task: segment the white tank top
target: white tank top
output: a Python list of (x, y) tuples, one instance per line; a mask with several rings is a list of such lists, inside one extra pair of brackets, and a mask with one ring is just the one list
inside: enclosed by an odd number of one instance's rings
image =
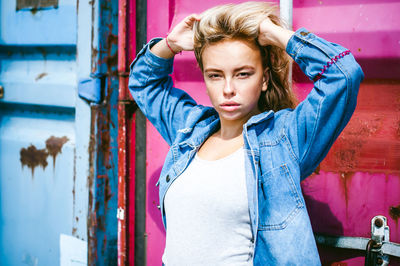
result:
[(163, 263), (168, 266), (189, 265), (252, 265), (253, 248), (251, 240), (252, 236), (249, 213), (245, 176), (244, 149), (241, 148), (232, 154), (219, 160), (210, 161), (199, 158), (197, 154), (185, 171), (176, 179), (168, 190), (165, 197), (165, 206), (167, 227), (166, 238), (166, 245), (163, 257)]

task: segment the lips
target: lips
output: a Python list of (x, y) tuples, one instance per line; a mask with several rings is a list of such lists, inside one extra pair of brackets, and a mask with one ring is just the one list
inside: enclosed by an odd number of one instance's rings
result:
[(240, 106), (240, 104), (236, 102), (232, 101), (228, 101), (223, 103), (220, 105), (220, 108), (226, 111), (233, 111), (237, 110)]

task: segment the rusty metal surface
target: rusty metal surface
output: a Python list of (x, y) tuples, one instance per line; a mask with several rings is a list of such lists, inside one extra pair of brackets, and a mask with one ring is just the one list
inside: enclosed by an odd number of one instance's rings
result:
[[(341, 0), (316, 3), (308, 0), (295, 3), (294, 22), (295, 26), (305, 26), (310, 30), (334, 42), (339, 43), (350, 49), (362, 67), (365, 74), (365, 79), (360, 88), (356, 110), (348, 125), (338, 138), (317, 172), (303, 182), (302, 186), (313, 226), (314, 232), (336, 235), (360, 237), (369, 237), (371, 218), (377, 215), (387, 216), (390, 229), (390, 238), (392, 242), (400, 243), (400, 230), (396, 213), (400, 200), (400, 137), (399, 133), (400, 109), (400, 55), (398, 45), (400, 39), (399, 22), (395, 15), (400, 9), (400, 4), (396, 1), (375, 2), (371, 1), (350, 2)], [(324, 247), (319, 247), (323, 264), (359, 265), (364, 263), (364, 253)], [(295, 70), (294, 74), (297, 81), (296, 88), (301, 99), (303, 99), (312, 85)], [(399, 258), (390, 258), (390, 265), (400, 265)], [(344, 19), (338, 20), (338, 14)], [(325, 23), (318, 23), (321, 19)]]
[(97, 105), (92, 105), (91, 148), (90, 148), (92, 167), (89, 189), (88, 237), (88, 249), (89, 265), (117, 265), (117, 238), (118, 230), (117, 226), (118, 182), (118, 88), (119, 81), (117, 64), (118, 52), (117, 44), (118, 40), (118, 1), (92, 1), (92, 40), (91, 47), (92, 55), (91, 68), (92, 74), (106, 76), (104, 87), (104, 101)]
[(57, 8), (58, 6), (58, 0), (17, 0), (16, 10), (18, 10), (26, 8), (37, 10), (37, 9), (44, 8), (52, 7)]
[[(60, 251), (59, 246), (59, 237), (61, 233), (73, 234), (72, 222), (73, 198), (73, 185), (75, 144), (74, 126), (70, 119), (74, 113), (67, 110), (47, 109), (42, 107), (22, 106), (4, 103), (0, 103), (0, 188), (1, 200), (0, 217), (1, 221), (0, 228), (1, 243), (0, 261), (5, 265), (17, 265), (30, 260), (50, 265), (59, 262)], [(69, 139), (64, 143), (60, 143), (58, 152), (54, 154), (58, 160), (53, 161), (46, 143), (50, 139), (59, 138), (63, 140), (63, 136)], [(39, 246), (37, 239), (42, 239)]]
[(128, 145), (129, 141), (129, 134), (127, 125), (128, 119), (126, 112), (127, 78), (124, 74), (127, 70), (127, 49), (126, 45), (127, 33), (127, 4), (126, 0), (118, 0), (118, 7), (119, 14), (118, 21), (118, 68), (119, 77), (118, 116), (118, 209), (117, 213), (118, 225), (118, 265), (120, 266), (127, 265), (127, 222), (128, 214), (126, 198), (127, 200), (127, 185), (129, 156), (130, 150)]
[[(62, 239), (73, 239), (84, 246), (88, 244), (88, 255), (78, 262), (85, 264), (88, 257), (90, 265), (115, 265), (117, 261), (117, 222), (116, 218), (117, 200), (117, 94), (118, 82), (116, 61), (117, 55), (117, 20), (118, 8), (115, 1), (62, 1), (56, 8), (43, 8), (45, 3), (49, 4), (56, 1), (27, 1), (33, 6), (31, 12), (15, 11), (15, 1), (1, 1), (1, 27), (2, 37), (0, 41), (0, 83), (7, 91), (0, 100), (0, 192), (2, 196), (0, 233), (1, 239), (0, 260), (3, 265), (56, 265), (60, 263), (61, 254), (74, 253), (78, 247), (70, 244), (66, 246)], [(98, 105), (91, 106), (76, 96), (76, 86), (79, 78), (86, 78), (99, 73), (106, 77), (105, 91), (105, 101)]]
[(50, 155), (53, 159), (53, 168), (55, 168), (57, 155), (61, 152), (63, 145), (69, 140), (67, 136), (60, 137), (50, 136), (45, 143), (47, 148), (42, 149), (38, 149), (32, 144), (26, 148), (21, 148), (20, 153), (20, 159), (22, 167), (26, 166), (30, 168), (32, 172), (32, 177), (33, 179), (35, 167), (41, 166), (44, 171), (47, 165), (48, 165), (47, 158)]
[[(56, 9), (52, 7), (41, 9), (45, 5), (35, 6), (30, 11), (16, 10), (16, 1), (0, 1), (0, 33), (0, 85), (6, 90), (0, 99), (0, 221), (0, 265), (59, 265), (61, 255), (65, 255), (61, 236), (65, 235), (81, 243), (85, 242), (86, 224), (79, 218), (85, 215), (85, 202), (76, 201), (85, 191), (80, 189), (79, 184), (83, 178), (86, 182), (86, 171), (76, 170), (77, 147), (75, 114), (77, 114), (75, 96), (77, 72), (77, 3), (73, 1), (63, 1)], [(74, 252), (71, 246), (70, 251)]]
[(136, 50), (136, 0), (119, 0), (118, 35), (118, 71), (119, 81), (118, 114), (118, 216), (118, 265), (134, 265), (135, 253), (135, 188), (135, 136), (135, 124), (136, 120), (135, 117), (136, 106), (132, 99), (128, 87), (129, 67), (130, 59), (135, 55), (131, 52)]
[[(359, 8), (365, 10), (359, 14), (368, 14), (375, 7), (378, 12), (374, 16), (388, 21), (387, 31), (376, 32), (361, 22), (356, 26), (365, 31), (357, 33), (353, 36), (364, 35), (371, 37), (371, 42), (367, 44), (347, 35), (335, 34), (324, 32), (327, 37), (350, 48), (363, 67), (366, 77), (360, 88), (356, 110), (348, 125), (339, 137), (315, 174), (304, 181), (302, 186), (313, 226), (314, 232), (338, 235), (360, 237), (368, 237), (370, 229), (369, 222), (371, 218), (377, 215), (385, 215), (388, 219), (388, 224), (391, 229), (390, 238), (392, 242), (400, 243), (400, 232), (396, 210), (400, 203), (400, 139), (399, 132), (400, 110), (400, 83), (398, 76), (400, 57), (397, 50), (383, 50), (377, 49), (371, 50), (373, 46), (383, 45), (382, 42), (389, 42), (387, 47), (391, 47), (392, 37), (400, 39), (400, 35), (394, 27), (396, 23), (390, 22), (393, 11), (399, 9), (400, 5), (387, 4), (387, 8), (393, 8), (391, 13), (385, 15), (378, 11), (384, 9), (384, 3), (378, 5), (365, 3), (368, 5)], [(358, 265), (364, 262), (363, 254), (355, 251), (345, 251), (338, 249), (319, 247), (322, 260), (324, 264), (341, 263), (348, 265)], [(304, 78), (296, 76), (301, 83), (296, 84), (300, 98), (303, 98), (310, 88), (309, 84), (304, 83)], [(390, 258), (390, 265), (400, 265), (400, 258)], [(387, 65), (380, 64), (379, 60), (385, 61), (388, 56)], [(333, 6), (325, 8), (332, 10)], [(350, 8), (344, 8), (350, 12)]]

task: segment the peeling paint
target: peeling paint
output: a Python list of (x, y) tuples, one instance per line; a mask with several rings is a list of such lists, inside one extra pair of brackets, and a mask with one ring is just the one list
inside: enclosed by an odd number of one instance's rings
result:
[(20, 151), (20, 159), (22, 166), (26, 166), (30, 168), (32, 172), (32, 179), (34, 175), (34, 171), (35, 167), (40, 166), (44, 169), (45, 169), (48, 164), (47, 162), (47, 158), (48, 154), (46, 150), (47, 149), (38, 149), (33, 145), (31, 145), (27, 148), (22, 148)]

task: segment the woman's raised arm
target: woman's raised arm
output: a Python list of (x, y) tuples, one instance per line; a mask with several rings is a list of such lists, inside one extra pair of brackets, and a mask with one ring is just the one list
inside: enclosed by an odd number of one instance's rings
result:
[(168, 35), (168, 36), (159, 42), (151, 48), (151, 52), (160, 57), (167, 59), (172, 58), (175, 54), (179, 53), (184, 50), (189, 51), (193, 50), (193, 25), (195, 21), (200, 19), (198, 15), (192, 14), (186, 18), (176, 25), (173, 29)]
[(170, 145), (174, 142), (179, 131), (181, 129), (187, 125), (189, 114), (197, 104), (185, 91), (173, 87), (173, 83), (170, 74), (172, 73), (173, 59), (175, 53), (185, 50), (193, 50), (193, 33), (192, 29), (194, 21), (198, 19), (197, 15), (190, 15), (177, 25), (168, 36), (168, 45), (166, 39), (157, 38), (150, 41), (138, 54), (130, 67), (129, 88), (131, 93), (137, 104), (144, 114), (160, 133), (165, 140)]
[(359, 86), (364, 76), (362, 71), (349, 50), (339, 45), (324, 40), (302, 28), (294, 33), (275, 25), (269, 19), (260, 23), (260, 32), (259, 43), (263, 45), (275, 45), (284, 49), (293, 58), (303, 71), (314, 83), (314, 87), (307, 97), (293, 111), (282, 110), (286, 128), (285, 132), (300, 166), (301, 180), (310, 175), (326, 155), (334, 142), (348, 122), (355, 108)]

